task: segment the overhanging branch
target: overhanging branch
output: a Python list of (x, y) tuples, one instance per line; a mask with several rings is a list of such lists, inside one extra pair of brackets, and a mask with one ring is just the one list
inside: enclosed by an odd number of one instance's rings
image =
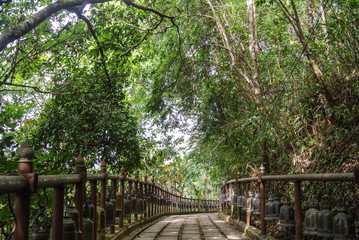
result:
[[(94, 92), (63, 92), (65, 93), (57, 92), (45, 91), (40, 89), (39, 87), (29, 85), (21, 84), (17, 84), (6, 82), (0, 82), (0, 86), (5, 85), (9, 86), (13, 86), (21, 88), (29, 88), (34, 90), (35, 91), (39, 93), (57, 95), (70, 95), (81, 94), (96, 93)], [(5, 89), (1, 89), (0, 92), (13, 91), (20, 91), (22, 90)]]
[(131, 6), (141, 10), (153, 13), (161, 17), (162, 18), (174, 19), (175, 18), (174, 16), (170, 16), (158, 11), (154, 9), (143, 6), (135, 3), (130, 0), (123, 0), (123, 1), (127, 6)]
[(135, 44), (131, 46), (122, 54), (120, 55), (122, 56), (127, 55), (132, 49), (136, 47), (144, 41), (151, 32), (151, 30), (154, 30), (162, 23), (163, 19), (162, 17), (159, 22), (152, 28), (147, 30), (145, 35), (140, 41)]
[(37, 12), (27, 19), (11, 28), (4, 31), (0, 35), (0, 52), (10, 43), (17, 39), (18, 39), (26, 34), (36, 27), (48, 18), (54, 14), (62, 10), (66, 9), (70, 9), (80, 5), (87, 4), (91, 4), (108, 2), (113, 0), (71, 0), (67, 1), (60, 1), (50, 4), (46, 7)]
[[(60, 1), (49, 4), (48, 6), (35, 13), (30, 17), (24, 21), (4, 31), (0, 35), (0, 51), (6, 48), (8, 44), (23, 36), (28, 33), (54, 14), (62, 10), (72, 10), (76, 7), (86, 4), (93, 4), (109, 2), (114, 0), (69, 0), (65, 1)], [(153, 13), (161, 17), (173, 20), (176, 17), (167, 15), (161, 12), (151, 8), (140, 5), (135, 3), (130, 0), (122, 0), (127, 6), (131, 6), (141, 10)], [(5, 3), (7, 1), (1, 0)]]
[(0, 0), (0, 6), (4, 4), (12, 2), (12, 0)]
[(108, 83), (108, 86), (111, 91), (112, 88), (111, 79), (109, 74), (107, 70), (106, 63), (106, 58), (102, 47), (94, 29), (93, 29), (92, 25), (88, 19), (79, 12), (76, 11), (76, 13), (79, 19), (82, 19), (87, 25), (90, 31), (90, 32), (95, 40), (97, 45), (98, 46), (101, 57), (101, 63), (103, 67)]

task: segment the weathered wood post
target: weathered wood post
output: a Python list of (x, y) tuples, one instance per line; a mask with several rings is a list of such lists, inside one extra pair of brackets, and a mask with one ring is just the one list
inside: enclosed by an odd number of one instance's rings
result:
[(236, 183), (237, 195), (238, 193), (237, 198), (237, 218), (240, 222), (241, 218), (241, 209), (238, 205), (238, 200), (240, 195), (239, 192), (240, 187), (239, 184), (238, 179), (239, 181), (240, 176), (240, 172), (238, 171), (236, 175)]
[(75, 206), (77, 210), (79, 213), (79, 224), (80, 230), (81, 232), (77, 234), (77, 238), (78, 240), (82, 240), (82, 235), (83, 227), (82, 229), (83, 217), (83, 208), (84, 198), (85, 184), (87, 179), (87, 175), (85, 166), (84, 165), (84, 161), (81, 155), (79, 155), (76, 160), (75, 162), (76, 166), (76, 173), (81, 175), (81, 182), (76, 184), (75, 191)]
[[(139, 172), (137, 171), (136, 170), (134, 174), (135, 174), (134, 190), (134, 194), (137, 198), (137, 201), (139, 201), (139, 191), (138, 187), (139, 179)], [(139, 209), (138, 210), (136, 205), (135, 207), (136, 209), (136, 213), (134, 215), (134, 220), (137, 221), (139, 220), (138, 215), (137, 213)]]
[(168, 196), (169, 203), (168, 208), (168, 212), (172, 212), (172, 208), (171, 210), (172, 204), (171, 202), (172, 198), (172, 194), (169, 189)]
[(200, 200), (198, 196), (197, 203), (197, 211), (200, 212)]
[(53, 214), (52, 227), (53, 225), (52, 234), (52, 240), (62, 240), (63, 222), (64, 201), (64, 187), (62, 186), (57, 186), (59, 187), (55, 187), (54, 191), (53, 210)]
[(261, 232), (262, 234), (266, 234), (266, 228), (265, 211), (265, 199), (266, 195), (265, 188), (265, 184), (263, 180), (262, 181), (262, 177), (265, 173), (265, 169), (263, 165), (261, 165), (260, 168), (260, 173), (258, 177), (259, 186), (260, 190), (260, 208), (261, 228)]
[[(116, 197), (117, 189), (118, 191), (117, 179), (112, 179), (111, 182), (111, 199), (112, 197), (115, 201), (115, 203), (114, 208), (116, 209), (117, 202)], [(110, 231), (111, 234), (114, 234), (115, 232), (115, 227), (116, 223), (115, 223), (114, 226), (111, 226)], [(115, 216), (115, 222), (116, 222), (116, 216), (115, 214), (114, 218)]]
[(27, 240), (29, 235), (29, 224), (30, 212), (31, 194), (36, 191), (37, 186), (37, 175), (33, 173), (33, 165), (34, 151), (27, 138), (24, 143), (20, 147), (17, 151), (17, 154), (19, 158), (18, 163), (18, 175), (23, 177), (29, 182), (29, 186), (28, 190), (20, 193), (16, 193), (15, 206), (16, 227), (15, 234), (15, 240)]
[[(142, 200), (143, 202), (144, 200), (143, 185), (143, 181), (139, 181), (139, 196)], [(144, 218), (144, 211), (142, 210), (142, 212), (140, 214), (140, 220)], [(142, 208), (143, 208), (143, 203), (141, 207)]]
[(162, 213), (165, 213), (166, 211), (166, 192), (164, 188), (163, 187), (161, 192), (162, 194), (163, 199), (162, 197), (163, 201), (162, 199), (163, 202), (162, 207)]
[[(152, 176), (152, 195), (157, 197), (157, 187), (156, 187), (154, 178)], [(153, 216), (157, 215), (157, 200), (155, 197), (154, 201), (155, 200), (152, 205), (153, 212)]]
[[(131, 197), (133, 193), (132, 185), (132, 181), (128, 180), (128, 193)], [(131, 221), (131, 217), (128, 221), (128, 223), (131, 223), (132, 219)], [(131, 201), (131, 213), (132, 211), (132, 199)], [(132, 213), (131, 214), (132, 216)]]
[(164, 211), (163, 200), (164, 196), (164, 192), (161, 186), (160, 187), (160, 182), (158, 182), (159, 188), (159, 194), (161, 197), (161, 201), (163, 202), (160, 202), (160, 212), (158, 213), (162, 214)]
[(295, 223), (296, 239), (298, 240), (302, 239), (302, 209), (301, 196), (300, 181), (294, 181), (294, 185), (295, 203)]
[[(250, 226), (251, 220), (251, 212), (252, 211), (248, 210), (248, 205), (247, 208), (246, 212), (247, 220), (246, 218), (247, 226)], [(249, 184), (247, 181), (246, 186), (246, 197), (248, 200), (249, 196)]]
[(94, 207), (93, 211), (93, 215), (94, 221), (93, 220), (94, 232), (94, 240), (97, 240), (97, 225), (98, 221), (97, 206), (97, 181), (95, 180), (91, 181), (90, 180), (91, 190), (91, 198), (92, 204)]
[(144, 216), (145, 218), (150, 217), (150, 213), (149, 209), (148, 198), (149, 194), (148, 193), (148, 177), (146, 174), (144, 177), (145, 184), (144, 185), (144, 199), (146, 203), (145, 205), (146, 209), (145, 210), (145, 214)]
[(180, 208), (179, 202), (180, 204), (180, 196), (176, 195), (176, 212), (180, 212), (179, 206)]
[(123, 226), (123, 221), (125, 208), (124, 203), (125, 191), (124, 193), (125, 176), (125, 169), (122, 165), (120, 172), (121, 170), (120, 177), (120, 186), (121, 202), (121, 207), (122, 207), (119, 220), (119, 227), (122, 228)]
[(229, 200), (228, 202), (229, 194), (229, 185), (226, 183), (229, 181), (229, 177), (226, 177), (225, 186), (225, 195), (226, 193), (225, 202), (225, 214), (228, 215), (229, 215)]
[[(103, 179), (101, 181), (101, 204), (101, 209), (102, 207), (105, 211), (106, 209), (106, 191), (107, 175), (107, 166), (105, 161), (104, 159), (101, 163), (101, 174), (105, 175)], [(105, 238), (105, 236), (101, 236), (100, 239), (100, 240), (104, 240)], [(106, 226), (106, 223), (105, 224)]]
[(225, 213), (225, 201), (223, 201), (224, 197), (223, 197), (225, 194), (225, 181), (221, 187), (221, 192), (220, 196), (221, 204), (221, 211), (224, 215)]
[(190, 203), (190, 212), (193, 212), (193, 199), (191, 198), (189, 199)]
[(161, 187), (159, 180), (158, 182), (159, 188), (159, 195), (161, 196), (160, 207), (160, 213), (161, 215), (164, 211), (163, 198), (164, 200), (164, 190), (162, 189), (162, 185)]
[(168, 192), (169, 191), (165, 190), (165, 205), (164, 212), (167, 213), (168, 211), (168, 203), (167, 205), (168, 199)]
[(160, 214), (161, 209), (160, 204), (160, 190), (158, 185), (156, 183), (155, 186), (155, 193), (157, 197), (157, 202), (155, 206), (155, 215), (156, 215)]
[(152, 196), (155, 196), (155, 192), (154, 179), (155, 178), (151, 177), (151, 187), (150, 185), (151, 192), (150, 190), (151, 198), (151, 217), (155, 215), (155, 208), (154, 197)]
[[(231, 210), (230, 208), (231, 212), (231, 219), (233, 217), (234, 211), (234, 203), (232, 201), (232, 196), (231, 198)], [(232, 182), (230, 185), (230, 192), (234, 193), (234, 185)]]
[(175, 212), (175, 195), (174, 191), (175, 193), (174, 189), (173, 192), (171, 194), (171, 201), (172, 199), (171, 206), (171, 212)]

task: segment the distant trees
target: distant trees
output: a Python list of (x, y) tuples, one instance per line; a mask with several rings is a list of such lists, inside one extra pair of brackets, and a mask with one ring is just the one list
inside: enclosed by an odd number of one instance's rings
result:
[(149, 78), (154, 82), (148, 104), (153, 113), (157, 112), (165, 119), (164, 115), (173, 116), (172, 110), (181, 109), (183, 114), (194, 117), (197, 121), (192, 133), (194, 141), (192, 155), (193, 160), (202, 166), (215, 165), (217, 169), (208, 169), (213, 176), (224, 176), (237, 171), (246, 172), (250, 171), (250, 166), (259, 166), (260, 162), (267, 162), (267, 170), (275, 172), (329, 171), (352, 168), (358, 157), (357, 141), (358, 137), (357, 125), (358, 105), (357, 63), (358, 59), (358, 14), (356, 1), (321, 1), (317, 0), (299, 1), (294, 0), (286, 1), (226, 1), (205, 0), (187, 3), (181, 10), (180, 26), (183, 43), (180, 55), (172, 55), (168, 49), (175, 37), (167, 34), (164, 38), (153, 38), (154, 42), (161, 41), (157, 51), (162, 55), (153, 57), (160, 63), (148, 61), (162, 71), (160, 75), (158, 71)]

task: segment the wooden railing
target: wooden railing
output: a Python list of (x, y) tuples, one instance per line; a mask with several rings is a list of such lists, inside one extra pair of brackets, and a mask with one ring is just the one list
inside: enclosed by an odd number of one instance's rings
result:
[[(308, 174), (275, 175), (265, 175), (263, 166), (260, 167), (260, 172), (257, 177), (241, 178), (237, 175), (236, 179), (229, 180), (228, 177), (221, 187), (221, 197), (220, 195), (221, 212), (232, 217), (236, 208), (237, 217), (239, 221), (244, 221), (248, 227), (250, 226), (254, 217), (253, 214), (253, 209), (245, 209), (238, 206), (237, 202), (232, 201), (231, 199), (235, 194), (238, 201), (240, 189), (244, 193), (245, 201), (248, 201), (250, 191), (256, 190), (259, 194), (259, 201), (260, 203), (258, 211), (260, 222), (261, 234), (267, 234), (266, 205), (266, 198), (268, 191), (267, 186), (276, 182), (276, 186), (280, 186), (280, 182), (284, 185), (290, 186), (285, 189), (287, 191), (294, 185), (294, 211), (295, 215), (294, 224), (296, 239), (303, 239), (303, 233), (303, 210), (302, 203), (303, 199), (302, 192), (304, 188), (303, 183), (335, 182), (342, 183), (346, 182), (350, 183), (351, 189), (340, 189), (340, 192), (347, 190), (352, 192), (354, 198), (356, 193), (359, 182), (359, 175), (358, 166), (354, 172), (342, 173), (330, 173)], [(330, 198), (342, 196), (332, 196), (332, 189), (325, 189), (325, 191), (331, 193)], [(288, 203), (290, 203), (291, 195), (286, 193)], [(245, 213), (246, 219), (241, 219), (241, 213)], [(283, 191), (284, 189), (279, 189), (277, 187), (276, 191)], [(344, 238), (347, 239), (356, 239), (354, 235), (354, 238)], [(354, 202), (359, 200), (351, 199)], [(356, 208), (357, 212), (359, 209)]]
[[(138, 172), (135, 172), (134, 178), (127, 177), (123, 166), (120, 175), (112, 175), (107, 173), (107, 167), (104, 160), (101, 164), (101, 172), (97, 174), (87, 174), (83, 159), (80, 155), (76, 160), (76, 169), (74, 174), (60, 175), (38, 175), (33, 172), (33, 165), (34, 151), (27, 139), (24, 144), (18, 149), (18, 176), (0, 176), (0, 195), (7, 194), (15, 194), (15, 206), (14, 215), (15, 223), (13, 233), (5, 238), (23, 240), (29, 239), (30, 231), (30, 224), (33, 219), (30, 219), (31, 196), (41, 189), (53, 188), (52, 224), (51, 239), (56, 240), (63, 240), (63, 225), (65, 198), (65, 187), (73, 184), (75, 187), (73, 200), (76, 208), (79, 213), (79, 226), (80, 230), (76, 234), (77, 240), (83, 239), (82, 236), (83, 208), (86, 196), (87, 187), (89, 182), (91, 195), (91, 203), (93, 206), (93, 222), (94, 234), (93, 239), (105, 239), (105, 235), (97, 236), (98, 223), (97, 204), (106, 209), (106, 198), (111, 197), (113, 204), (117, 206), (117, 213), (116, 224), (106, 228), (106, 233), (111, 234), (115, 233), (129, 223), (149, 218), (163, 214), (176, 213), (206, 212), (218, 210), (219, 204), (218, 200), (195, 199), (182, 196), (167, 190), (155, 183), (153, 178), (149, 182), (147, 176), (140, 180)], [(125, 220), (125, 196), (137, 197), (144, 204), (145, 208), (140, 214), (138, 211)], [(98, 190), (98, 183), (101, 184)], [(107, 186), (110, 181), (110, 187)]]

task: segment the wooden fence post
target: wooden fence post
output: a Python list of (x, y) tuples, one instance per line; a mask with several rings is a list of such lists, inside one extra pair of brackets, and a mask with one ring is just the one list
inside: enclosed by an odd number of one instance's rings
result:
[[(139, 179), (139, 172), (137, 171), (136, 170), (134, 174), (135, 174), (134, 190), (134, 195), (136, 196), (137, 200), (138, 202), (139, 200), (139, 196), (140, 198), (139, 193), (138, 185)], [(139, 220), (138, 215), (137, 213), (135, 214), (134, 215), (134, 220), (137, 221)], [(136, 213), (137, 211), (138, 213), (139, 208), (138, 210), (136, 205), (135, 207), (136, 209)]]
[(37, 179), (37, 175), (33, 174), (33, 163), (32, 159), (34, 158), (34, 151), (27, 138), (24, 143), (20, 147), (17, 151), (17, 154), (19, 158), (18, 163), (18, 176), (24, 176), (29, 182), (29, 188), (26, 192), (16, 193), (15, 206), (16, 227), (15, 234), (15, 240), (27, 240), (29, 235), (29, 225), (31, 196), (32, 192), (36, 191), (37, 186), (36, 185)]
[(87, 178), (86, 169), (84, 165), (84, 161), (81, 155), (79, 155), (75, 161), (76, 165), (76, 173), (81, 175), (82, 179), (81, 183), (76, 184), (75, 191), (75, 206), (77, 210), (79, 213), (79, 227), (81, 232), (77, 234), (77, 239), (79, 240), (83, 240), (82, 235), (83, 227), (82, 229), (83, 217), (83, 211), (84, 193), (86, 180)]
[(146, 217), (144, 218), (150, 217), (150, 210), (149, 212), (150, 206), (148, 202), (149, 197), (148, 190), (149, 190), (148, 187), (148, 177), (146, 174), (144, 177), (145, 182), (144, 189), (144, 201), (146, 202), (145, 206), (146, 208), (144, 217)]
[[(105, 211), (106, 209), (106, 194), (107, 176), (107, 166), (105, 161), (104, 159), (101, 163), (101, 174), (104, 174), (105, 176), (105, 178), (101, 180), (101, 204), (101, 209), (102, 207)], [(101, 236), (100, 239), (100, 240), (104, 240), (105, 238), (105, 236)], [(105, 220), (105, 227), (106, 225), (106, 218)]]
[(261, 229), (261, 233), (265, 235), (266, 233), (266, 228), (265, 211), (265, 197), (266, 199), (265, 184), (263, 180), (262, 181), (262, 177), (265, 173), (265, 170), (263, 165), (261, 165), (260, 169), (260, 173), (258, 177), (259, 186), (260, 190), (260, 207)]
[(124, 190), (125, 174), (125, 169), (122, 165), (120, 172), (121, 170), (120, 177), (120, 186), (121, 202), (121, 207), (122, 207), (119, 220), (119, 227), (122, 228), (123, 226), (123, 221), (125, 208), (124, 203), (125, 194)]
[[(118, 189), (117, 181), (116, 179), (112, 179), (111, 182), (111, 192), (110, 197), (115, 200), (114, 209), (116, 209), (117, 202), (116, 198), (116, 194)], [(116, 219), (116, 213), (114, 216), (115, 219), (114, 224), (115, 225), (110, 228), (110, 233), (113, 234), (115, 233)], [(110, 200), (111, 202), (111, 199)]]
[(295, 223), (296, 239), (298, 240), (302, 239), (302, 211), (301, 196), (300, 181), (294, 181), (294, 185), (295, 201)]

